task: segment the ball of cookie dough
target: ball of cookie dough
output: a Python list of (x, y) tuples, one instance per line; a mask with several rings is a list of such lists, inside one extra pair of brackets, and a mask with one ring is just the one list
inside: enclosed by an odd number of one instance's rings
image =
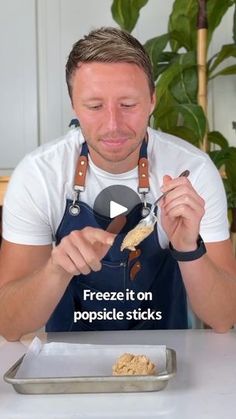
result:
[(136, 246), (140, 243), (147, 237), (151, 234), (154, 228), (154, 226), (153, 225), (149, 226), (143, 226), (138, 224), (135, 228), (129, 231), (125, 237), (121, 245), (121, 251), (125, 250), (123, 249), (128, 249), (132, 251), (135, 250)]
[(154, 375), (156, 371), (156, 367), (150, 360), (147, 356), (143, 355), (136, 355), (129, 353), (124, 353), (119, 357), (114, 365), (113, 365), (112, 369), (113, 375)]

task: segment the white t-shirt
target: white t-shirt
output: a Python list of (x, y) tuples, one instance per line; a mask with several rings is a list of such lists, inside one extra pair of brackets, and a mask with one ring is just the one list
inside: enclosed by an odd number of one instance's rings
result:
[[(84, 141), (80, 128), (69, 130), (67, 135), (55, 141), (39, 147), (23, 159), (12, 174), (7, 192), (5, 196), (3, 212), (3, 238), (11, 242), (28, 245), (44, 245), (51, 244), (55, 239), (56, 232), (64, 213), (67, 198), (73, 199), (73, 183), (77, 160), (80, 154), (81, 145)], [(201, 222), (200, 233), (206, 243), (224, 240), (229, 237), (229, 231), (227, 217), (227, 205), (224, 188), (218, 171), (207, 155), (187, 142), (173, 136), (149, 128), (148, 156), (149, 162), (150, 192), (147, 196), (148, 202), (152, 203), (161, 193), (160, 188), (163, 181), (163, 176), (167, 174), (173, 177), (178, 177), (180, 173), (186, 169), (190, 170), (189, 178), (194, 188), (205, 201), (205, 214)], [(80, 200), (85, 202), (92, 207), (96, 197), (102, 189), (115, 184), (128, 186), (137, 192), (138, 178), (138, 171), (137, 167), (130, 171), (122, 174), (114, 174), (108, 173), (95, 166), (89, 158), (89, 165), (87, 174), (85, 191), (80, 194)], [(160, 222), (160, 210), (158, 214), (159, 220), (157, 224), (160, 245), (165, 248), (168, 244), (168, 240)]]

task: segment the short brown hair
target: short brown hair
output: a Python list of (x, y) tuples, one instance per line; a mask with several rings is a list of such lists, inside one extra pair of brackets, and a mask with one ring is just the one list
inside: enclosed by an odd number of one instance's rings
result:
[(79, 63), (90, 62), (98, 62), (111, 63), (122, 62), (135, 64), (141, 68), (146, 73), (151, 94), (153, 94), (155, 87), (153, 76), (152, 66), (148, 55), (139, 41), (127, 32), (113, 27), (102, 27), (92, 31), (74, 44), (67, 61), (66, 66), (66, 80), (70, 97), (72, 99), (72, 77)]

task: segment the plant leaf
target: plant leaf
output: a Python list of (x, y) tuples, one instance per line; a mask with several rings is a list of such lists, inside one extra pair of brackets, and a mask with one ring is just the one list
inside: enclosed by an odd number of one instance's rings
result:
[[(223, 181), (226, 193), (227, 199), (228, 209), (232, 208), (236, 208), (236, 191), (233, 191), (232, 188), (231, 184), (228, 178), (224, 179), (223, 180)], [(231, 218), (231, 223), (232, 221), (232, 216)]]
[(173, 126), (175, 127), (170, 127), (168, 131), (169, 134), (174, 135), (189, 142), (197, 147), (199, 146), (199, 144), (197, 136), (195, 132), (191, 129), (187, 127), (183, 126)]
[(197, 103), (196, 98), (197, 97), (198, 79), (197, 72), (196, 68), (191, 68), (184, 70), (180, 75), (180, 76), (174, 79), (170, 86), (170, 90), (172, 94), (178, 103)]
[[(182, 19), (179, 20), (179, 28), (178, 30), (176, 29), (170, 32), (171, 36), (170, 45), (171, 43), (172, 49), (172, 50), (176, 52), (182, 47), (186, 49), (186, 51), (189, 51), (194, 49), (191, 39), (186, 36), (186, 32), (190, 32), (190, 23), (187, 17), (182, 15)], [(186, 22), (185, 23), (185, 27), (184, 29), (184, 24), (183, 22), (181, 26), (181, 20)]]
[(176, 59), (174, 59), (166, 70), (161, 76), (158, 81), (156, 86), (157, 96), (159, 98), (159, 102), (161, 100), (162, 96), (165, 92), (171, 85), (177, 77), (183, 77), (181, 76), (183, 72), (183, 71), (187, 69), (196, 67), (196, 62), (195, 53), (193, 52), (189, 52), (184, 54), (179, 54)]
[[(169, 132), (170, 128), (174, 126), (177, 126), (178, 118), (179, 114), (177, 110), (173, 110), (177, 102), (175, 100), (170, 93), (168, 89), (167, 88), (162, 97), (160, 101), (158, 96), (158, 99), (156, 107), (153, 113), (153, 121), (154, 119), (153, 127), (156, 129), (160, 129), (164, 131)], [(164, 110), (172, 109), (172, 113), (169, 113)], [(158, 116), (161, 115), (161, 117)]]
[(193, 49), (192, 45), (188, 42), (188, 40), (185, 35), (184, 32), (181, 32), (181, 28), (179, 31), (175, 30), (171, 32), (170, 33), (170, 43), (173, 44), (174, 44), (175, 41), (178, 45), (179, 46), (178, 48), (179, 50), (180, 46), (185, 48), (187, 52)]
[(158, 66), (161, 56), (161, 54), (165, 48), (169, 40), (169, 34), (165, 34), (151, 39), (147, 41), (144, 45), (144, 47), (148, 53), (152, 64), (153, 68), (154, 79), (156, 80), (158, 76)]
[[(157, 113), (156, 116), (161, 120), (167, 115), (171, 116), (174, 113), (180, 114), (184, 121), (180, 124), (177, 123), (176, 126), (183, 126), (194, 132), (193, 139), (197, 138), (199, 143), (204, 136), (206, 129), (206, 118), (204, 113), (201, 107), (197, 105), (191, 104), (177, 104), (169, 108), (167, 107), (163, 108), (162, 111)], [(174, 124), (172, 123), (167, 131), (169, 132), (170, 128), (173, 129)]]
[(169, 67), (169, 64), (164, 64), (160, 63), (162, 64), (158, 64), (155, 66), (155, 70), (154, 77), (156, 81), (162, 73)]
[(231, 189), (235, 194), (236, 192), (236, 147), (229, 147), (229, 153), (228, 158), (225, 164), (225, 167), (226, 175), (231, 187)]
[(170, 44), (173, 51), (177, 52), (181, 47), (185, 47), (188, 51), (193, 49), (196, 44), (196, 20), (198, 8), (198, 2), (195, 0), (175, 0), (173, 3), (173, 8), (171, 14), (169, 18), (168, 28), (171, 33), (175, 34), (175, 38), (171, 40)]
[(202, 140), (205, 134), (206, 130), (206, 118), (204, 112), (200, 106), (199, 105), (191, 104), (177, 104), (176, 108), (184, 118), (184, 125), (194, 131), (199, 139), (200, 140)]
[(162, 62), (166, 63), (166, 62), (170, 63), (169, 62), (177, 58), (179, 54), (171, 51), (165, 51), (160, 54), (160, 56), (159, 61)]
[(157, 80), (162, 73), (166, 70), (175, 59), (177, 59), (178, 55), (178, 54), (173, 52), (167, 51), (163, 51), (165, 52), (161, 52), (159, 56), (159, 62), (153, 65), (154, 79)]
[(223, 76), (228, 75), (232, 75), (236, 74), (236, 65), (232, 65), (232, 66), (227, 67), (209, 77), (209, 80), (211, 80), (221, 75)]
[(235, 0), (208, 0), (207, 3), (208, 28), (208, 46), (211, 41), (213, 33), (220, 23), (225, 14), (226, 14), (227, 10), (235, 4)]
[[(183, 34), (182, 38), (176, 39), (170, 42), (172, 50), (176, 52), (182, 47), (188, 48), (186, 50), (196, 49), (197, 37), (197, 26), (198, 4), (198, 0), (175, 0), (173, 6), (172, 12), (169, 18), (169, 22), (168, 27), (170, 32), (180, 32)], [(235, 4), (235, 0), (208, 0), (207, 3), (208, 29), (208, 46), (210, 42), (214, 31), (219, 25), (223, 17), (229, 8)]]
[(235, 7), (233, 19), (233, 38), (235, 45), (236, 43), (236, 4), (235, 2)]
[(113, 0), (112, 6), (111, 7), (111, 11), (113, 19), (118, 23), (121, 28), (129, 32), (132, 32), (136, 24), (139, 17), (140, 12), (139, 14), (141, 8), (145, 6), (147, 4), (148, 0)]
[(208, 153), (213, 162), (219, 170), (222, 166), (223, 166), (228, 158), (229, 152), (229, 147), (225, 148), (227, 149), (217, 150), (211, 151)]
[(218, 145), (222, 150), (228, 148), (229, 146), (227, 139), (219, 132), (217, 131), (213, 131), (208, 133), (208, 141), (212, 144)]
[(223, 45), (221, 49), (217, 55), (213, 62), (213, 64), (209, 69), (209, 74), (210, 74), (214, 71), (216, 67), (226, 59), (232, 57), (236, 57), (236, 45), (234, 44), (226, 44), (228, 45)]

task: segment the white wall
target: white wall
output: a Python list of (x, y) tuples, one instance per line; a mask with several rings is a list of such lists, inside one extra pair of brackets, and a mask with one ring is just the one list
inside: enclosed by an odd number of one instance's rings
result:
[(67, 58), (72, 46), (77, 40), (94, 27), (114, 24), (110, 11), (111, 0), (38, 0), (39, 38), (39, 72), (41, 88), (40, 107), (40, 121), (41, 143), (57, 137), (66, 131), (71, 118), (73, 116), (67, 92), (65, 80), (65, 66)]
[[(232, 145), (236, 146), (236, 131), (232, 129), (232, 121), (236, 121), (236, 76), (219, 76), (210, 83), (210, 88), (212, 92), (212, 100), (213, 122), (214, 128), (220, 130), (230, 142)], [(233, 17), (233, 8), (231, 8), (224, 17), (220, 25), (214, 33), (212, 53), (218, 52), (221, 48), (223, 44), (233, 43), (232, 37)], [(219, 65), (219, 70), (227, 65), (227, 66), (236, 64), (235, 58), (232, 58), (225, 61), (221, 67)]]
[[(1, 52), (0, 81), (1, 94), (0, 99), (0, 168), (13, 168), (26, 152), (36, 147), (37, 143), (43, 143), (59, 136), (66, 132), (68, 124), (73, 114), (68, 97), (64, 73), (65, 64), (72, 45), (76, 41), (91, 29), (104, 25), (111, 25), (116, 26), (109, 11), (113, 0), (0, 0), (0, 48)], [(212, 128), (221, 130), (232, 144), (236, 145), (236, 134), (232, 129), (232, 121), (236, 119), (235, 110), (236, 76), (218, 78), (210, 85), (209, 98), (209, 112)], [(142, 42), (166, 31), (168, 18), (172, 8), (173, 0), (149, 0), (148, 4), (141, 10), (141, 14), (138, 24), (133, 33)], [(232, 8), (227, 14), (216, 34), (211, 49), (212, 54), (223, 44), (232, 42)], [(5, 59), (9, 60), (9, 65), (4, 64)], [(16, 46), (14, 54), (11, 53)]]
[(13, 168), (22, 157), (26, 153), (36, 147), (38, 143), (37, 95), (36, 49), (35, 5), (35, 1), (29, 0), (8, 0), (6, 1), (0, 0), (0, 57), (1, 61), (0, 70), (0, 167), (7, 174), (9, 169)]

